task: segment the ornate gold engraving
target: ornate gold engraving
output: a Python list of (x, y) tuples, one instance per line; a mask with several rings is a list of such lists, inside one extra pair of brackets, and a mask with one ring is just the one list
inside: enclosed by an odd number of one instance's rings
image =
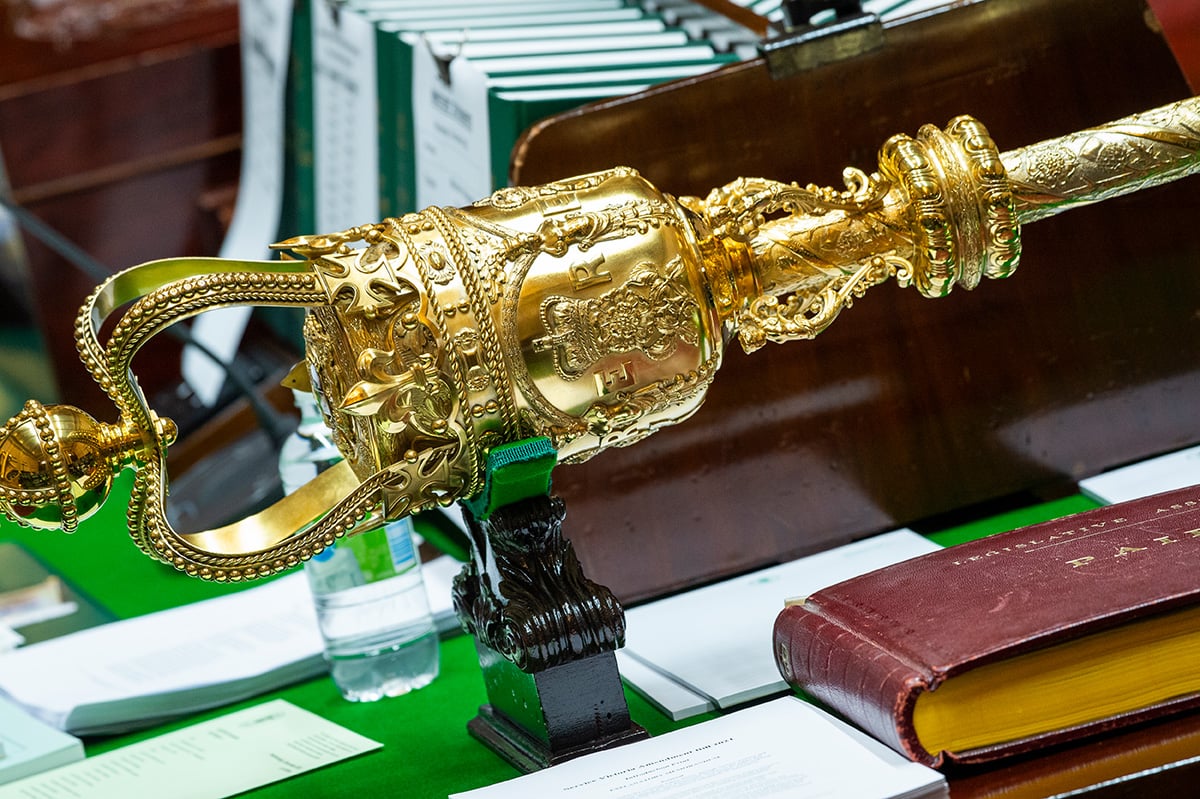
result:
[(606, 355), (639, 352), (654, 360), (663, 360), (674, 352), (680, 340), (693, 345), (698, 343), (698, 334), (692, 323), (699, 310), (687, 287), (682, 263), (677, 259), (667, 265), (664, 275), (648, 263), (636, 269), (627, 283), (596, 298), (582, 299), (556, 295), (549, 298), (542, 304), (541, 315), (548, 335), (533, 342), (534, 350), (552, 350), (557, 371), (564, 380), (575, 380)]
[(1037, 221), (1072, 206), (1100, 201), (1170, 181), (1195, 171), (1197, 155), (1200, 151), (1200, 102), (1193, 98), (1130, 116), (1111, 123), (1005, 153), (1002, 162), (1014, 195), (1017, 210), (1022, 222)]
[(589, 260), (585, 260), (574, 263), (568, 269), (572, 288), (576, 293), (601, 284), (611, 283), (613, 279), (611, 273), (603, 268), (604, 259), (603, 255), (599, 255)]
[[(1020, 225), (1069, 209), (1200, 171), (1200, 100), (1192, 99), (1001, 155), (983, 125), (966, 116), (887, 141), (874, 171), (845, 170), (843, 190), (744, 177), (699, 198), (672, 198), (624, 167), (540, 186), (504, 189), (466, 209), (434, 209), (326, 235), (299, 237), (278, 245), (298, 259), (267, 263), (183, 258), (150, 262), (115, 276), (96, 289), (77, 318), (75, 335), (82, 361), (118, 409), (116, 424), (98, 423), (75, 408), (31, 403), (0, 429), (0, 509), (24, 525), (72, 530), (105, 499), (115, 473), (129, 465), (137, 471), (127, 519), (134, 541), (149, 554), (193, 575), (216, 580), (243, 580), (290, 568), (379, 513), (392, 518), (477, 494), (488, 448), (536, 434), (551, 437), (561, 462), (581, 461), (609, 447), (626, 446), (697, 411), (720, 364), (726, 339), (736, 334), (745, 349), (817, 335), (869, 288), (892, 278), (933, 298), (1012, 273), (1020, 256)], [(309, 379), (346, 460), (279, 504), (228, 527), (183, 535), (165, 520), (166, 454), (176, 429), (149, 408), (129, 368), (140, 346), (164, 327), (215, 307), (258, 304), (304, 307)]]

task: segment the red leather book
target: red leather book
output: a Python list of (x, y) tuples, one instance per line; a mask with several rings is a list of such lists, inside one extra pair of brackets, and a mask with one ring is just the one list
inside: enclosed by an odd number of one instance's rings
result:
[(947, 761), (978, 762), (1040, 748), (1200, 705), (1200, 676), (1196, 667), (1200, 633), (1200, 486), (1086, 512), (941, 550), (831, 586), (781, 611), (774, 628), (775, 657), (785, 679), (914, 760), (938, 767)]

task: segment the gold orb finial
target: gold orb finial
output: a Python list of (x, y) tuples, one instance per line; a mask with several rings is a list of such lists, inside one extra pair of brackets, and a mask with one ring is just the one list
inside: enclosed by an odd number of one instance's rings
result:
[(120, 455), (130, 448), (128, 437), (120, 435), (120, 427), (100, 423), (78, 408), (66, 405), (45, 406), (31, 399), (21, 411), (0, 429), (0, 511), (19, 524), (42, 529), (60, 528), (69, 533), (103, 504), (111, 488), (114, 473), (120, 468)]

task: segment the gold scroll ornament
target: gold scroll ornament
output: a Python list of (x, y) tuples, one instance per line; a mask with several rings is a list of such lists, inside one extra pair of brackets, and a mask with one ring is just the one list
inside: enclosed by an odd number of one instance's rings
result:
[[(128, 465), (137, 471), (127, 520), (134, 540), (149, 554), (203, 579), (240, 580), (277, 572), (307, 559), (375, 513), (393, 518), (471, 496), (481, 488), (485, 455), (493, 445), (539, 435), (550, 437), (562, 462), (580, 462), (609, 447), (628, 445), (697, 411), (720, 364), (725, 342), (736, 336), (745, 349), (817, 335), (867, 289), (893, 277), (932, 298), (1014, 272), (1020, 255), (1020, 225), (1062, 210), (1175, 179), (1200, 169), (1200, 100), (1192, 99), (1001, 155), (982, 124), (968, 117), (887, 141), (873, 174), (847, 168), (843, 190), (742, 178), (702, 198), (671, 198), (625, 167), (541, 186), (504, 189), (466, 209), (434, 208), (328, 235), (299, 237), (277, 245), (289, 258), (274, 263), (172, 258), (131, 268), (100, 285), (77, 317), (76, 338), (83, 361), (120, 411), (116, 424), (100, 424), (74, 407), (29, 404), (0, 430), (0, 507), (22, 524), (71, 530), (104, 500), (115, 474)], [(166, 452), (176, 429), (149, 409), (129, 366), (142, 343), (166, 326), (209, 309), (232, 305), (305, 306), (306, 375), (346, 460), (278, 504), (228, 527), (184, 535), (165, 520)], [(97, 338), (107, 317), (124, 308), (103, 344)]]

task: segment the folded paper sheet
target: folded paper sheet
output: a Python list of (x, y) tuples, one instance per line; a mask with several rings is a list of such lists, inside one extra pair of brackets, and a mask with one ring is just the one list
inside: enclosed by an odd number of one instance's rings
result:
[(936, 544), (909, 530), (897, 530), (627, 610), (626, 646), (617, 653), (623, 678), (676, 721), (716, 708), (727, 708), (787, 690), (787, 685), (780, 675), (771, 650), (771, 629), (787, 598), (806, 595), (833, 583), (938, 549)]

